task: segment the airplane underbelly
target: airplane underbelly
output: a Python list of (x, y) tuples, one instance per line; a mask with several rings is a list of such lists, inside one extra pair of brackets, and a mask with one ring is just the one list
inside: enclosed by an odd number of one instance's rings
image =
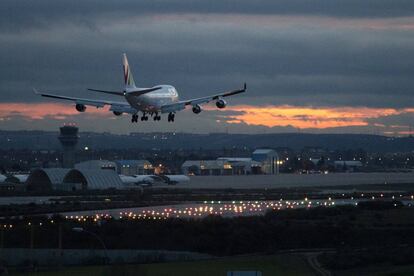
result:
[(175, 102), (171, 97), (151, 97), (146, 95), (142, 95), (142, 96), (137, 97), (131, 96), (133, 97), (127, 97), (127, 100), (130, 105), (136, 109), (140, 111), (149, 112), (160, 112), (163, 105), (169, 104)]

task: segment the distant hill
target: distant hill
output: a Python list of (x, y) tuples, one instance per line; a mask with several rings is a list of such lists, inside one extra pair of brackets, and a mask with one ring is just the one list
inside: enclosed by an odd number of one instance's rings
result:
[[(122, 149), (135, 148), (149, 149), (153, 148), (164, 149), (219, 149), (235, 147), (246, 147), (252, 149), (262, 147), (286, 147), (297, 150), (307, 147), (318, 147), (331, 150), (356, 149), (360, 148), (370, 152), (410, 152), (414, 151), (414, 137), (395, 138), (376, 135), (346, 134), (309, 134), (301, 133), (267, 134), (254, 134), (256, 135), (215, 133), (209, 134), (167, 133), (133, 133), (129, 135), (118, 135), (106, 133), (100, 133), (80, 132), (79, 147), (87, 146), (91, 148), (100, 149)], [(42, 150), (61, 149), (57, 136), (59, 132), (29, 131), (0, 131), (0, 145), (1, 149), (19, 149)]]

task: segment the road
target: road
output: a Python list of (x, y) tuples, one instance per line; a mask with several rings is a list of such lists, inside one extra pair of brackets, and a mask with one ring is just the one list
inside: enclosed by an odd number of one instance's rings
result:
[(323, 276), (331, 276), (331, 272), (323, 267), (322, 266), (318, 260), (317, 257), (323, 252), (313, 252), (309, 253), (305, 253), (305, 255), (309, 264), (315, 271), (318, 275)]

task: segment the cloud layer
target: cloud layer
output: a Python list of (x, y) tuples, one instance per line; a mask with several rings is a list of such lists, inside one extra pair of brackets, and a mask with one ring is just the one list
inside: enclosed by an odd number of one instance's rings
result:
[[(396, 1), (318, 0), (310, 2), (306, 0), (274, 1), (178, 1), (53, 1), (49, 0), (29, 1), (13, 1), (5, 0), (0, 11), (0, 107), (1, 128), (11, 128), (21, 113), (24, 119), (17, 124), (29, 128), (24, 122), (34, 116), (24, 114), (54, 107), (41, 104), (52, 103), (31, 93), (31, 87), (68, 95), (96, 98), (102, 96), (85, 91), (86, 87), (117, 89), (121, 86), (120, 54), (127, 51), (136, 82), (143, 87), (168, 82), (176, 87), (182, 98), (191, 98), (239, 87), (244, 82), (248, 83), (248, 93), (229, 100), (230, 110), (241, 114), (207, 112), (204, 125), (196, 130), (201, 132), (220, 131), (230, 128), (235, 132), (276, 131), (293, 131), (297, 128), (313, 131), (369, 131), (385, 126), (380, 132), (390, 132), (389, 125), (399, 126), (401, 132), (409, 128), (412, 113), (407, 111), (414, 107), (412, 93), (414, 84), (414, 1)], [(93, 129), (94, 123), (89, 115), (76, 115), (71, 113), (59, 115), (80, 118), (85, 129)], [(174, 129), (186, 131), (188, 121), (197, 120), (192, 114), (186, 114), (190, 119), (179, 119)], [(51, 123), (46, 121), (46, 117), (35, 119), (39, 126), (51, 127)], [(129, 132), (130, 125), (123, 126), (103, 130)], [(10, 110), (10, 103), (28, 105), (27, 109), (21, 110), (22, 105), (14, 105), (16, 110)], [(331, 121), (321, 120), (325, 116), (332, 116)], [(390, 110), (396, 111), (391, 114), (378, 114)]]

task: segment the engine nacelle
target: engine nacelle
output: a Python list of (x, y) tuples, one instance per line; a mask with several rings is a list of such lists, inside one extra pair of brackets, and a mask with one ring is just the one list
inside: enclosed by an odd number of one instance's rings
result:
[(198, 114), (202, 111), (202, 110), (201, 106), (197, 104), (198, 105), (194, 105), (192, 108), (193, 113)]
[(85, 112), (86, 108), (86, 106), (82, 104), (76, 104), (76, 110), (79, 112)]
[(124, 113), (117, 111), (113, 111), (113, 114), (116, 116), (120, 116)]
[(221, 109), (226, 107), (227, 106), (227, 102), (225, 100), (221, 99), (216, 102), (216, 106)]

